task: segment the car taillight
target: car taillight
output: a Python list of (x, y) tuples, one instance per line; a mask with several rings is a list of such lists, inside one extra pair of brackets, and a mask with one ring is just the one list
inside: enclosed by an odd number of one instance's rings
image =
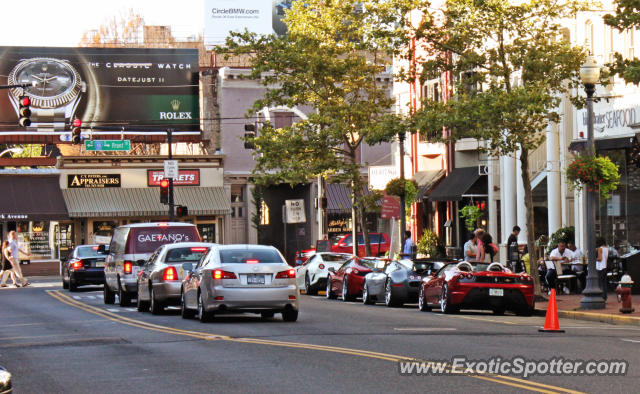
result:
[(133, 263), (129, 261), (125, 261), (124, 264), (124, 273), (127, 274), (131, 274), (132, 272)]
[(247, 264), (258, 264), (259, 262), (259, 260), (255, 259), (248, 259), (244, 262)]
[(163, 273), (163, 280), (168, 281), (176, 280), (178, 279), (178, 275), (176, 270), (175, 267), (171, 266), (166, 268), (165, 269)]
[(321, 270), (325, 268), (324, 264), (319, 264), (318, 268), (321, 269)]
[(84, 267), (84, 265), (82, 261), (80, 260), (81, 261), (77, 261), (72, 264), (72, 268), (75, 270), (83, 269)]
[(212, 275), (213, 279), (237, 279), (235, 273), (221, 270), (213, 270)]
[(283, 279), (294, 278), (296, 277), (296, 273), (295, 269), (288, 269), (290, 270), (282, 271), (277, 273), (275, 278), (278, 279)]
[(190, 248), (190, 251), (195, 252), (206, 252), (207, 250), (207, 248), (205, 247), (194, 247)]

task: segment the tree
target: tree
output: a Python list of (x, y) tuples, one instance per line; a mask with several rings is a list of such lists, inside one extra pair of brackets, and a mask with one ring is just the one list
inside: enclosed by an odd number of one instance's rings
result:
[(573, 47), (563, 38), (559, 21), (572, 16), (584, 6), (572, 0), (562, 4), (552, 0), (534, 0), (516, 3), (506, 0), (449, 0), (444, 10), (425, 9), (421, 25), (416, 32), (417, 41), (424, 51), (432, 56), (423, 61), (421, 79), (428, 80), (449, 72), (455, 82), (453, 98), (445, 103), (426, 99), (415, 115), (415, 126), (423, 135), (432, 137), (447, 129), (450, 140), (471, 137), (485, 142), (484, 150), (493, 156), (511, 155), (519, 151), (525, 193), (527, 244), (532, 257), (529, 268), (535, 282), (536, 294), (540, 295), (540, 285), (537, 270), (531, 183), (529, 176), (529, 153), (544, 141), (545, 131), (550, 123), (559, 121), (558, 105), (562, 96), (577, 84), (579, 68), (585, 58), (582, 48)]
[[(607, 25), (614, 27), (621, 31), (629, 29), (638, 29), (640, 26), (640, 2), (637, 0), (616, 0), (616, 15), (608, 14), (604, 16), (604, 20)], [(629, 59), (624, 59), (620, 53), (615, 54), (616, 61), (608, 65), (612, 73), (620, 76), (628, 83), (640, 84), (640, 60), (636, 57)]]
[(260, 36), (248, 32), (231, 34), (224, 48), (217, 48), (218, 52), (240, 55), (251, 54), (251, 78), (262, 81), (267, 89), (263, 97), (255, 102), (250, 113), (272, 106), (311, 108), (308, 118), (287, 127), (277, 129), (266, 123), (254, 140), (256, 165), (253, 173), (259, 184), (275, 184), (280, 183), (299, 184), (319, 175), (330, 177), (333, 182), (349, 182), (352, 189), (359, 222), (364, 234), (367, 254), (371, 253), (365, 222), (363, 190), (365, 183), (361, 173), (362, 164), (356, 158), (362, 142), (375, 143), (391, 139), (392, 135), (381, 133), (376, 128), (377, 122), (390, 112), (394, 103), (387, 88), (376, 79), (390, 63), (396, 50), (404, 45), (404, 16), (412, 7), (412, 1), (406, 0), (391, 2), (348, 0), (341, 1), (319, 0), (295, 1), (284, 19), (289, 31), (286, 36)]

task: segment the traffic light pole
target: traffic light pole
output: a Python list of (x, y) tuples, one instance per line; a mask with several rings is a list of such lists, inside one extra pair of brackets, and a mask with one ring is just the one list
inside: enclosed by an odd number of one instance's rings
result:
[[(175, 218), (174, 213), (174, 203), (173, 182), (173, 178), (168, 178), (169, 182), (169, 197), (168, 195), (169, 203), (169, 221), (174, 221)], [(173, 129), (167, 129), (168, 145), (168, 160), (172, 160), (172, 135)]]

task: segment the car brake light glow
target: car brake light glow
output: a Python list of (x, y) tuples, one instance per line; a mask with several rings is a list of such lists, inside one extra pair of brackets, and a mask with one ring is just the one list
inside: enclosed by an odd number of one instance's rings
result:
[(246, 262), (246, 264), (258, 264), (259, 262), (259, 260), (257, 259), (248, 259), (244, 262)]
[(132, 262), (128, 261), (125, 261), (124, 264), (124, 273), (127, 274), (131, 274), (132, 272), (132, 266), (133, 266)]
[(72, 268), (75, 270), (82, 269), (84, 268), (83, 262), (81, 261), (77, 261), (72, 264)]
[(98, 246), (94, 246), (93, 245), (92, 250), (97, 250), (100, 248)]
[(325, 268), (324, 264), (319, 264), (318, 268), (321, 269), (321, 270)]
[(223, 296), (217, 296), (216, 295), (215, 300), (219, 300), (218, 301), (225, 299), (224, 298)]
[(205, 247), (194, 247), (190, 248), (190, 251), (195, 252), (206, 252), (207, 250), (207, 248)]
[(213, 270), (212, 275), (213, 279), (237, 279), (235, 273), (221, 270)]
[(277, 273), (275, 278), (278, 279), (296, 278), (296, 273), (295, 269), (290, 269), (286, 271), (282, 271)]
[(168, 223), (164, 222), (158, 223), (158, 226), (161, 227), (167, 227), (168, 225)]
[(178, 280), (178, 275), (176, 270), (175, 267), (171, 266), (166, 268), (165, 269), (163, 273), (163, 280), (168, 281)]
[(289, 300), (295, 300), (296, 298), (296, 296), (292, 295), (290, 295), (289, 298)]

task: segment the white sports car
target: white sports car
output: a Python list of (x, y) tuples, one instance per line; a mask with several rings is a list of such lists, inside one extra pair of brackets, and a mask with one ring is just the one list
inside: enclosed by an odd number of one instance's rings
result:
[(296, 267), (296, 280), (299, 287), (304, 288), (307, 295), (317, 294), (318, 290), (325, 288), (328, 274), (328, 269), (331, 267), (337, 269), (353, 255), (342, 253), (321, 252), (313, 255), (302, 265)]

